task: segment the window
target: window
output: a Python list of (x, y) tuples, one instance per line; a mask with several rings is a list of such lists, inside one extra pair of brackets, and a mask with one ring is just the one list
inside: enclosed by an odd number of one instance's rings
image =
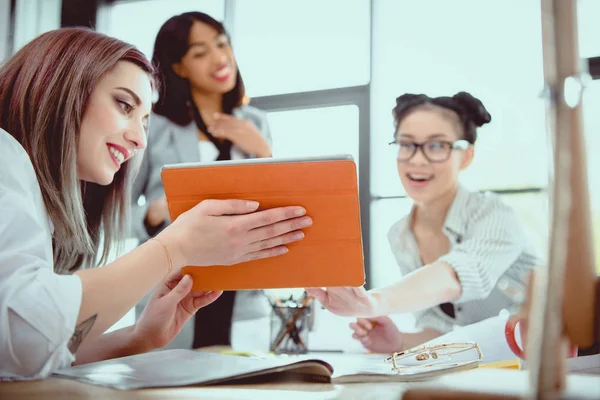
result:
[(578, 22), (579, 51), (582, 58), (587, 58), (600, 56), (600, 26), (598, 23), (598, 16), (600, 16), (600, 2), (593, 0), (578, 0), (577, 4)]
[(600, 116), (598, 112), (600, 109), (600, 80), (595, 80), (589, 85), (584, 93), (583, 102), (583, 119), (585, 132), (588, 180), (589, 184), (590, 200), (593, 227), (595, 239), (596, 263), (598, 273), (600, 274), (600, 160), (597, 156), (600, 152)]
[(353, 156), (356, 163), (358, 164), (359, 137), (358, 132), (359, 126), (358, 122), (359, 116), (358, 107), (353, 105), (272, 112), (268, 112), (268, 118), (273, 138), (273, 157), (292, 157), (343, 154), (349, 154)]
[[(43, 33), (59, 28), (61, 25), (61, 0), (43, 0), (31, 1), (21, 0), (19, 1), (10, 1), (6, 3), (13, 3), (14, 17), (13, 25), (14, 32), (7, 31), (8, 36), (13, 35), (12, 51), (15, 53), (32, 40)], [(6, 17), (10, 17), (10, 12), (8, 12)]]
[(549, 221), (549, 199), (547, 191), (543, 191), (536, 193), (530, 193), (508, 194), (501, 195), (503, 202), (512, 207), (519, 218), (530, 244), (545, 265), (547, 259), (549, 235), (550, 230)]
[[(600, 80), (595, 80), (585, 89), (583, 97), (583, 124), (585, 135), (586, 154), (588, 166), (587, 170), (588, 176), (592, 222), (595, 240), (596, 270), (600, 276), (600, 160), (597, 156), (600, 152), (600, 116), (598, 112), (600, 108)], [(600, 2), (592, 0), (578, 0), (578, 7), (579, 49), (581, 58), (600, 57), (600, 26), (597, 22), (597, 18), (600, 13)]]
[(433, 96), (448, 95), (464, 90), (481, 99), (492, 116), (492, 122), (480, 129), (475, 161), (460, 179), (473, 189), (499, 189), (547, 186), (547, 153), (544, 103), (539, 97), (543, 84), (540, 8), (539, 2), (466, 0), (458, 2), (391, 0), (379, 0), (374, 2), (373, 59), (371, 131), (371, 157), (373, 161), (371, 171), (371, 191), (378, 196), (402, 195), (403, 191), (390, 161), (380, 162), (385, 156), (387, 143), (392, 139), (394, 129), (391, 113), (396, 97), (406, 92), (425, 93)]
[[(412, 200), (392, 197), (405, 195), (397, 174), (395, 155), (387, 144), (393, 139), (394, 127), (391, 113), (396, 97), (406, 92), (425, 93), (432, 96), (450, 95), (466, 90), (480, 99), (492, 116), (492, 122), (479, 129), (474, 162), (461, 176), (461, 181), (472, 190), (505, 189), (544, 189), (548, 182), (548, 148), (544, 102), (540, 97), (543, 81), (543, 67), (541, 25), (541, 10), (539, 2), (525, 2), (510, 0), (443, 2), (432, 0), (414, 2), (406, 0), (375, 0), (373, 11), (375, 23), (373, 27), (373, 77), (371, 85), (371, 193), (376, 198), (371, 207), (371, 272), (373, 287), (389, 284), (399, 277), (399, 270), (385, 236), (392, 224), (410, 211)], [(545, 259), (547, 244), (548, 208), (546, 191), (503, 195), (503, 200), (513, 207), (535, 249)], [(510, 20), (510, 30), (505, 24)]]
[(189, 11), (199, 11), (207, 13), (217, 20), (222, 21), (224, 17), (224, 0), (140, 0), (136, 1), (118, 2), (114, 4), (100, 6), (98, 14), (98, 31), (125, 41), (134, 45), (151, 60), (155, 39), (160, 28), (170, 17)]
[(352, 0), (351, 5), (345, 0), (307, 0), (296, 2), (273, 0), (235, 1), (233, 38), (232, 42), (242, 75), (247, 85), (248, 94), (252, 97), (362, 85), (368, 83), (370, 71), (370, 0)]

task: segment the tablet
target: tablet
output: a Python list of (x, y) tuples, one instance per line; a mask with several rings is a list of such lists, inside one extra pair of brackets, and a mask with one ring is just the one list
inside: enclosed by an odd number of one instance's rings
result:
[(166, 165), (160, 170), (172, 222), (181, 214), (205, 199), (239, 199), (259, 201), (259, 210), (282, 206), (303, 206), (313, 221), (313, 226), (303, 229), (305, 236), (303, 240), (286, 245), (290, 249), (286, 254), (267, 259), (255, 260), (230, 266), (213, 266), (209, 267), (185, 266), (182, 273), (193, 276), (195, 290), (237, 290), (279, 288), (362, 286), (365, 279), (356, 164), (350, 155), (324, 157), (251, 159), (200, 163), (189, 163)]

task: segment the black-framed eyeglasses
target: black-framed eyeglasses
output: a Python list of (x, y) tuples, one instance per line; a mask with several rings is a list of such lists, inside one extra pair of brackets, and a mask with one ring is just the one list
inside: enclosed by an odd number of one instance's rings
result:
[(408, 161), (415, 155), (418, 149), (421, 149), (424, 156), (428, 161), (435, 163), (443, 162), (448, 160), (453, 150), (466, 150), (470, 144), (467, 140), (447, 141), (433, 139), (422, 143), (418, 143), (410, 141), (400, 140), (399, 142), (393, 141), (388, 144), (395, 147), (397, 160), (400, 161)]

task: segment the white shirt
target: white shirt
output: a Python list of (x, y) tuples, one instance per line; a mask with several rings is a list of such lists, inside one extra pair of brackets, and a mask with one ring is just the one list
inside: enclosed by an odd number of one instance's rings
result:
[[(203, 140), (199, 140), (199, 152), (200, 158), (198, 159), (202, 162), (210, 162), (214, 161), (218, 158), (219, 154), (219, 150), (217, 148), (212, 142)], [(248, 158), (235, 146), (232, 146), (231, 151), (231, 160), (236, 160)]]
[[(533, 268), (539, 266), (541, 262), (531, 247), (518, 218), (514, 211), (495, 194), (471, 192), (460, 186), (455, 198), (447, 214), (443, 231), (450, 241), (450, 251), (435, 261), (445, 262), (454, 268), (460, 281), (462, 289), (461, 297), (455, 303), (455, 319), (448, 316), (438, 306), (416, 313), (416, 324), (418, 328), (433, 328), (445, 333), (451, 331), (455, 325), (465, 326), (495, 316), (503, 309), (513, 311), (523, 299), (528, 272)], [(418, 245), (411, 230), (412, 212), (391, 227), (388, 238), (393, 253), (403, 276), (423, 266)]]
[(75, 356), (66, 348), (74, 331), (82, 297), (82, 290), (80, 277), (59, 275), (53, 272), (52, 234), (53, 228), (45, 209), (40, 188), (31, 162), (23, 147), (8, 133), (0, 129), (0, 380), (37, 379), (47, 377), (54, 371), (71, 365)]

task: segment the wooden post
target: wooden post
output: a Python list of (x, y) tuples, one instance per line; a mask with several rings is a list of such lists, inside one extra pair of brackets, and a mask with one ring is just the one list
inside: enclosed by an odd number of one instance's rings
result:
[[(542, 33), (548, 129), (552, 145), (553, 161), (553, 177), (550, 184), (551, 216), (551, 235), (549, 241), (549, 264), (547, 269), (540, 269), (528, 288), (528, 298), (525, 307), (529, 309), (527, 358), (530, 378), (530, 397), (538, 399), (557, 399), (565, 385), (566, 373), (567, 342), (582, 347), (589, 347), (598, 341), (600, 303), (595, 291), (600, 289), (600, 282), (596, 274), (588, 188), (587, 166), (582, 121), (581, 97), (583, 89), (581, 77), (581, 61), (578, 54), (577, 17), (577, 0), (541, 0), (542, 12)], [(423, 388), (408, 390), (406, 398), (450, 399), (458, 393)], [(478, 393), (478, 399), (493, 399), (497, 393)]]
[(564, 386), (566, 353), (568, 341), (579, 346), (590, 346), (593, 342), (595, 274), (590, 211), (582, 117), (581, 100), (583, 88), (581, 76), (581, 61), (578, 53), (577, 18), (577, 0), (542, 0), (542, 24), (544, 71), (546, 90), (548, 129), (553, 147), (554, 175), (551, 192), (552, 226), (549, 247), (549, 264), (547, 272), (537, 276), (530, 314), (529, 336), (530, 374), (534, 398), (554, 398)]

